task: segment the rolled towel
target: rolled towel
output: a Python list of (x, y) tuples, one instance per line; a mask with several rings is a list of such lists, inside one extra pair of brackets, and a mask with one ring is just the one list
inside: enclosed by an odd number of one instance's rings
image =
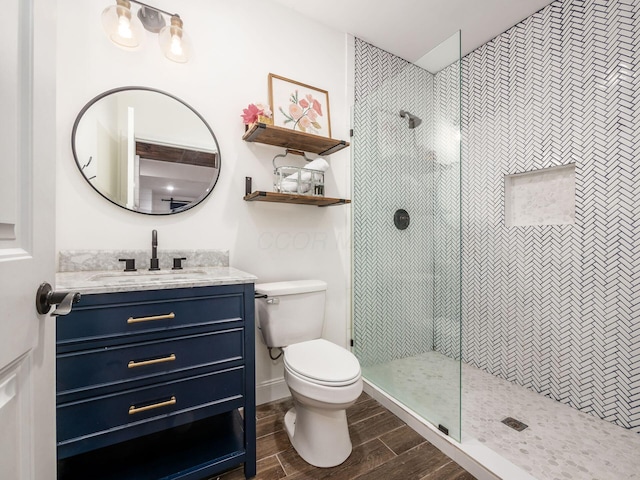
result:
[(317, 158), (305, 166), (301, 171), (299, 175), (297, 173), (289, 175), (282, 180), (280, 184), (280, 191), (290, 192), (305, 193), (309, 191), (311, 187), (312, 171), (318, 171), (325, 172), (328, 170), (329, 166), (328, 162), (322, 158)]
[[(280, 191), (285, 192), (294, 193), (298, 193), (298, 180), (291, 180), (283, 179), (280, 184)], [(305, 193), (309, 191), (310, 187), (310, 183), (308, 182), (304, 183), (304, 182), (300, 185), (300, 189), (299, 193)]]
[[(306, 165), (302, 170), (313, 170), (325, 172), (328, 170), (329, 166), (328, 162), (322, 158), (317, 158)], [(300, 175), (300, 182), (309, 182), (311, 179), (311, 172), (306, 172), (302, 171)], [(284, 181), (298, 181), (298, 173), (285, 177)]]

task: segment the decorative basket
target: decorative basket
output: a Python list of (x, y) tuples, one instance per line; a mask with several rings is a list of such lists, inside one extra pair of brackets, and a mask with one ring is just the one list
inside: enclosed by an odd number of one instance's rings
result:
[(274, 191), (282, 193), (316, 196), (324, 196), (324, 172), (301, 167), (286, 166), (275, 167), (274, 174)]

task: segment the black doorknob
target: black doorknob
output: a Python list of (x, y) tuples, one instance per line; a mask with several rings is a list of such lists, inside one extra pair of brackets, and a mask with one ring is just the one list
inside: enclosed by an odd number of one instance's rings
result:
[(56, 316), (61, 315), (66, 315), (72, 310), (72, 305), (80, 301), (81, 295), (79, 292), (66, 292), (62, 291), (58, 292), (54, 292), (50, 284), (46, 282), (40, 285), (37, 291), (36, 298), (36, 307), (39, 314), (45, 314), (49, 312), (54, 304), (57, 306), (52, 315)]

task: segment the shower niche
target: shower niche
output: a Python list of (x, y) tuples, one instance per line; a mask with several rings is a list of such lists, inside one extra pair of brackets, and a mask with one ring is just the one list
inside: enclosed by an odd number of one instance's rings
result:
[(504, 221), (506, 227), (554, 225), (575, 224), (575, 164), (555, 167), (508, 175), (504, 176)]

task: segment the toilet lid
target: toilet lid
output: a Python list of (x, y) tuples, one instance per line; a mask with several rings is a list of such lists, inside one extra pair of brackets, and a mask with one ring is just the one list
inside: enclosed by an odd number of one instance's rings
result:
[(291, 345), (285, 348), (284, 363), (294, 373), (324, 385), (347, 385), (352, 383), (360, 377), (361, 372), (358, 360), (352, 353), (343, 348), (324, 339), (317, 339)]

